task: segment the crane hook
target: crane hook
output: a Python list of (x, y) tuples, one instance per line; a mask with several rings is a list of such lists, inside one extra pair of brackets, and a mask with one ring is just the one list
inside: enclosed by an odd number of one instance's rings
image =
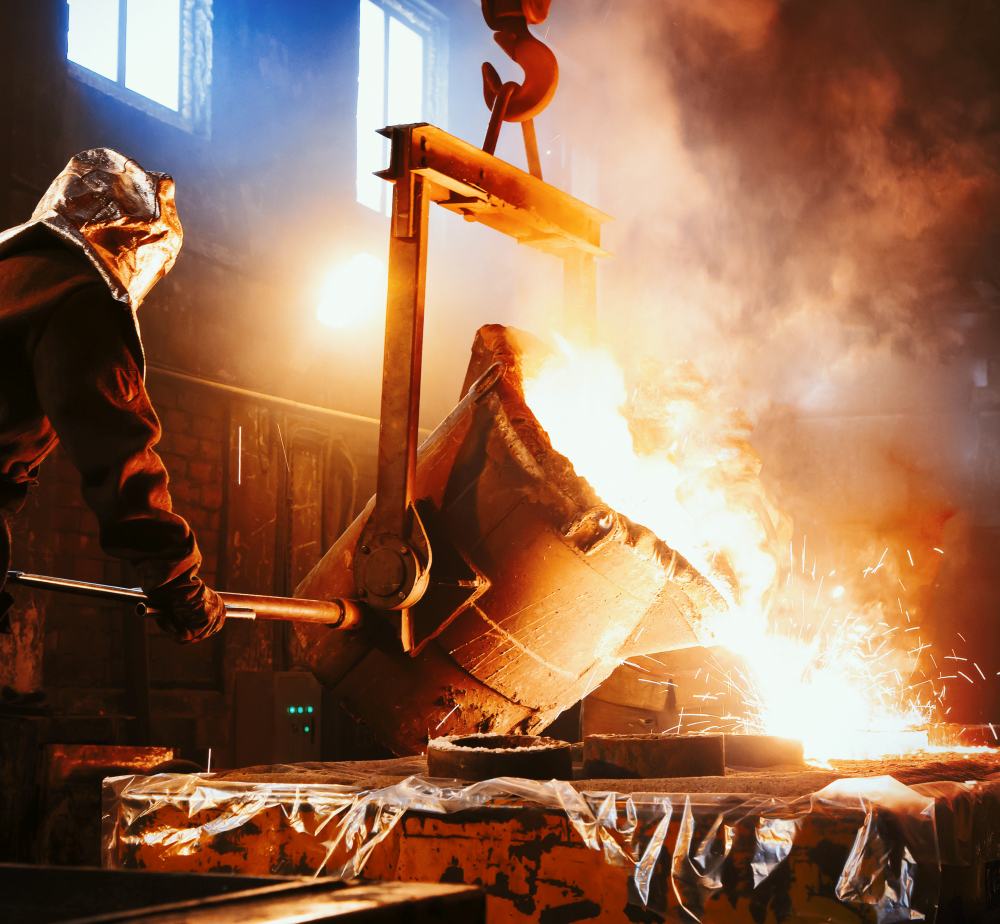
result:
[[(558, 83), (558, 63), (552, 50), (532, 34), (528, 28), (529, 24), (540, 24), (547, 17), (551, 0), (482, 0), (483, 15), (487, 23), (495, 33), (494, 40), (524, 72), (524, 81), (520, 84), (515, 83), (502, 116), (503, 121), (524, 123), (532, 119), (547, 107), (554, 96)], [(488, 108), (494, 109), (505, 85), (495, 67), (487, 62), (483, 66), (484, 97)]]

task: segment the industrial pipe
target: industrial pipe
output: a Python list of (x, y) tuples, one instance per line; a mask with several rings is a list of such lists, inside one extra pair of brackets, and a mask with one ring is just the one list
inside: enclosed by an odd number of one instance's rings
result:
[[(226, 618), (279, 620), (316, 623), (343, 630), (356, 628), (362, 621), (362, 610), (356, 602), (344, 599), (318, 600), (235, 593), (219, 593), (226, 606)], [(149, 598), (141, 588), (129, 588), (15, 571), (7, 571), (7, 583), (45, 590), (133, 603), (137, 614), (143, 616), (155, 616), (158, 612), (149, 605)]]

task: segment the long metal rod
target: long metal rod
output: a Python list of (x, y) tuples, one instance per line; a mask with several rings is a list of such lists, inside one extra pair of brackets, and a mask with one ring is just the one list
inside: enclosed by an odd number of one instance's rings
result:
[(408, 541), (410, 532), (409, 513), (417, 449), (426, 271), (426, 250), (429, 207), (423, 177), (409, 174), (397, 181), (394, 191), (393, 232), (390, 242), (389, 279), (381, 405), (376, 502), (373, 521), (378, 532), (395, 536), (404, 542)]
[(231, 385), (154, 363), (149, 363), (147, 367), (149, 372), (182, 381), (194, 384), (238, 397), (264, 402), (285, 407), (291, 409), (335, 418), (343, 420), (376, 425), (380, 422), (377, 418), (351, 413), (265, 393), (244, 387)]
[(543, 180), (541, 162), (538, 147), (536, 130), (533, 118), (521, 123), (529, 174), (541, 180)]
[[(324, 624), (333, 628), (347, 629), (357, 627), (363, 618), (361, 608), (352, 600), (336, 599), (327, 601), (234, 593), (220, 593), (226, 607), (227, 618), (311, 622)], [(8, 583), (39, 589), (131, 603), (139, 615), (156, 616), (157, 612), (149, 603), (148, 595), (140, 588), (130, 588), (16, 571), (7, 571)]]
[(519, 87), (517, 83), (507, 82), (502, 87), (497, 95), (492, 108), (491, 117), (483, 145), (483, 149), (487, 154), (494, 155), (505, 115), (512, 95)]

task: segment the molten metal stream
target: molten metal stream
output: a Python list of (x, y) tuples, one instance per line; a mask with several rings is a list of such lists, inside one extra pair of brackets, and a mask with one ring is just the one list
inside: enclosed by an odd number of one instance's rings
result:
[(556, 353), (525, 359), (525, 398), (556, 450), (566, 456), (606, 504), (648, 528), (710, 578), (729, 603), (729, 612), (713, 618), (705, 643), (722, 646), (738, 656), (745, 668), (727, 673), (722, 683), (738, 693), (746, 708), (745, 715), (707, 717), (731, 728), (799, 738), (811, 760), (879, 757), (928, 747), (925, 726), (945, 696), (940, 677), (919, 681), (918, 666), (926, 648), (901, 603), (878, 596), (879, 572), (908, 564), (887, 551), (854, 580), (823, 568), (779, 538), (781, 518), (771, 511), (757, 479), (759, 462), (745, 439), (750, 429), (720, 405), (706, 385), (691, 375), (645, 383), (630, 394), (623, 371), (606, 351), (560, 344)]

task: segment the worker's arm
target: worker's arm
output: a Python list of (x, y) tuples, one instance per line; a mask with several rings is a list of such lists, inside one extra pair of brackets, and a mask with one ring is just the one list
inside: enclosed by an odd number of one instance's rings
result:
[(82, 476), (82, 494), (99, 519), (101, 544), (107, 553), (131, 562), (154, 606), (165, 611), (160, 625), (185, 641), (198, 640), (216, 632), (224, 619), (224, 604), (198, 577), (201, 556), (189, 523), (172, 511), (167, 472), (155, 449), (161, 434), (160, 425), (147, 394), (138, 364), (127, 344), (124, 325), (130, 323), (124, 308), (115, 304), (104, 285), (95, 282), (62, 301), (51, 314), (34, 347), (33, 361), (39, 402), (69, 456)]

